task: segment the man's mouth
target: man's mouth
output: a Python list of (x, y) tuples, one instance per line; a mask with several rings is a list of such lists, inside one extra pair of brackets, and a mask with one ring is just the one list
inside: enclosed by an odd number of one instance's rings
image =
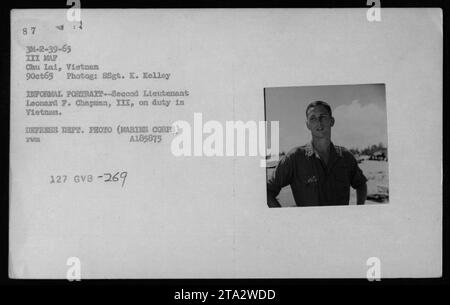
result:
[(323, 127), (320, 127), (316, 128), (316, 131), (322, 131), (325, 129)]

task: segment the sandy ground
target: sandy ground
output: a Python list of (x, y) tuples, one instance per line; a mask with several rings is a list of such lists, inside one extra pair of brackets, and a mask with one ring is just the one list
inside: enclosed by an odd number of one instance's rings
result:
[[(384, 161), (376, 161), (366, 160), (361, 162), (359, 166), (368, 180), (367, 184), (369, 196), (378, 194), (384, 196), (388, 195), (388, 162)], [(295, 206), (295, 204), (290, 187), (288, 186), (282, 189), (278, 197), (280, 204), (284, 207)], [(351, 188), (350, 195), (350, 205), (356, 205), (356, 191)], [(373, 200), (368, 199), (365, 204), (371, 204), (388, 203), (388, 198), (387, 196), (386, 201), (380, 202)], [(270, 167), (267, 171), (268, 175), (272, 173), (274, 169)]]

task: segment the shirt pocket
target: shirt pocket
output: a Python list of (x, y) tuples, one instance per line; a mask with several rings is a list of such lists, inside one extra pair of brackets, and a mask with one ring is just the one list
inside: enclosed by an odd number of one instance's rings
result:
[(301, 193), (304, 205), (313, 205), (318, 203), (319, 178), (317, 176), (311, 175), (303, 175), (299, 177), (299, 178), (301, 186)]

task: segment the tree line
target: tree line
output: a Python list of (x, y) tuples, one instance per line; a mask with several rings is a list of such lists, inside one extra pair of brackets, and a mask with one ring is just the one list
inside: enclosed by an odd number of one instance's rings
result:
[(375, 153), (380, 151), (385, 152), (387, 151), (387, 147), (382, 143), (380, 142), (379, 144), (375, 145), (370, 145), (363, 149), (353, 148), (349, 149), (349, 151), (353, 153), (355, 155), (372, 155)]

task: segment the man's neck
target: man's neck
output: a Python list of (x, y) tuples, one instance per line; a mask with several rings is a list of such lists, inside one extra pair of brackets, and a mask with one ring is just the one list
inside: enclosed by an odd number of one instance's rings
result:
[(329, 138), (313, 138), (312, 143), (314, 148), (318, 153), (323, 154), (328, 154), (330, 149), (331, 141)]

